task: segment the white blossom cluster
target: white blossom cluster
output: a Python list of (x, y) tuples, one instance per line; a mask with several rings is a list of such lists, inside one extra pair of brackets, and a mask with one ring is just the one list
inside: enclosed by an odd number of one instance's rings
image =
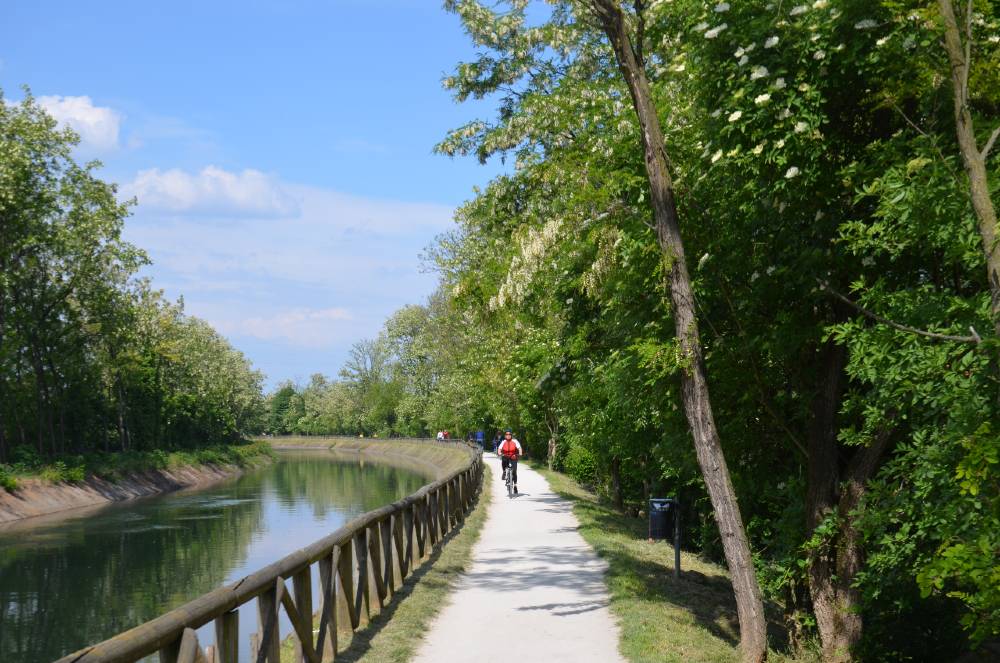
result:
[(495, 296), (490, 299), (489, 305), (491, 310), (503, 308), (508, 303), (518, 304), (523, 301), (539, 268), (544, 262), (545, 257), (555, 246), (561, 238), (563, 224), (562, 219), (554, 218), (545, 223), (541, 229), (529, 228), (519, 242), (519, 249), (512, 260), (505, 279)]
[(597, 243), (597, 255), (590, 268), (584, 274), (582, 279), (584, 291), (590, 295), (595, 295), (600, 285), (613, 269), (615, 264), (616, 249), (622, 240), (622, 234), (619, 228), (607, 227), (601, 231)]
[(718, 26), (712, 28), (706, 31), (704, 35), (706, 39), (712, 39), (716, 38), (719, 34), (728, 28), (728, 24), (723, 23)]

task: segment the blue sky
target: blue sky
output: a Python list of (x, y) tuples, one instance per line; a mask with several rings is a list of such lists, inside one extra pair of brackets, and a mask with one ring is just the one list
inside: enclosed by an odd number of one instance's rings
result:
[(57, 119), (81, 133), (80, 158), (100, 158), (103, 176), (140, 201), (126, 227), (126, 238), (145, 249), (155, 263), (146, 272), (171, 298), (183, 295), (188, 312), (208, 320), (267, 374), (269, 387), (284, 379), (305, 380), (314, 372), (336, 375), (352, 342), (376, 335), (386, 317), (403, 304), (423, 302), (436, 283), (418, 257), (436, 235), (450, 228), (453, 209), (500, 171), (501, 165), (433, 155), (432, 148), (450, 129), (490, 112), (488, 105), (456, 104), (441, 86), (441, 78), (474, 52), (456, 17), (443, 11), (437, 0), (404, 0), (99, 2), (95, 3), (12, 0), (0, 8), (0, 85), (9, 99), (21, 98), (20, 85), (27, 85)]

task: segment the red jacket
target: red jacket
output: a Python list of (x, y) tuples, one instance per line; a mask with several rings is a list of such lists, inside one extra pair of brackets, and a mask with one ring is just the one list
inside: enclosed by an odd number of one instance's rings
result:
[(512, 438), (509, 440), (504, 439), (499, 448), (501, 455), (511, 459), (517, 459), (521, 454), (521, 450), (519, 442), (516, 439)]

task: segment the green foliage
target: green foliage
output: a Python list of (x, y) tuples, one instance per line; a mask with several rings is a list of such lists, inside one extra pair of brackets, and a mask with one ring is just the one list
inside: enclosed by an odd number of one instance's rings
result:
[(12, 459), (16, 472), (36, 469), (44, 459), (55, 459), (44, 472), (52, 481), (81, 481), (80, 467), (69, 459), (74, 455), (102, 450), (139, 451), (160, 448), (188, 448), (236, 441), (260, 429), (261, 378), (246, 359), (203, 321), (184, 315), (182, 302), (170, 303), (135, 274), (149, 260), (140, 249), (122, 240), (122, 230), (132, 204), (118, 202), (116, 187), (95, 176), (99, 163), (76, 164), (71, 153), (78, 140), (71, 130), (60, 130), (29, 93), (21, 103), (7, 103), (0, 94), (0, 218), (3, 226), (0, 259), (0, 462)]
[(966, 523), (953, 523), (935, 558), (928, 562), (916, 576), (922, 598), (942, 593), (963, 603), (968, 611), (962, 617), (962, 625), (970, 630), (973, 641), (977, 643), (1000, 636), (1000, 486), (996, 481), (1000, 459), (1000, 437), (993, 433), (987, 425), (983, 425), (976, 433), (960, 441), (964, 456), (959, 462), (955, 475), (961, 496), (968, 502), (978, 517), (966, 518)]
[(39, 476), (45, 481), (53, 483), (66, 482), (70, 483), (83, 481), (85, 477), (84, 471), (82, 467), (77, 465), (71, 466), (67, 466), (66, 462), (60, 460), (46, 465), (42, 468)]
[[(765, 591), (783, 607), (789, 636), (801, 644), (815, 635), (809, 584), (812, 565), (854, 544), (864, 562), (851, 578), (829, 578), (857, 590), (866, 636), (857, 653), (871, 660), (958, 656), (969, 642), (995, 634), (996, 539), (996, 492), (1000, 471), (990, 455), (998, 419), (997, 350), (983, 250), (956, 141), (949, 76), (936, 4), (908, 0), (726, 3), (677, 0), (644, 4), (641, 18), (627, 8), (633, 36), (642, 28), (641, 50), (663, 125), (698, 311), (715, 415)], [(477, 50), (444, 81), (457, 97), (495, 100), (496, 116), (475, 119), (447, 135), (437, 149), (446, 154), (512, 158), (514, 171), (498, 178), (457, 211), (457, 229), (431, 249), (451, 318), (463, 321), (448, 342), (458, 350), (439, 369), (436, 386), (455, 380), (474, 392), (476, 407), (523, 428), (530, 443), (556, 441), (554, 462), (631, 511), (653, 493), (681, 496), (689, 544), (718, 556), (718, 536), (692, 454), (677, 373), (684, 365), (677, 351), (663, 282), (664, 262), (648, 223), (651, 213), (637, 128), (617, 66), (585, 2), (449, 2)], [(998, 17), (995, 2), (975, 2), (969, 103), (983, 143), (997, 125)], [(823, 490), (807, 459), (818, 438), (832, 445), (831, 493), (815, 528), (809, 529), (810, 498)], [(834, 346), (846, 357), (827, 429), (816, 431), (817, 414), (831, 380), (825, 368)], [(936, 341), (874, 321), (856, 306), (910, 328), (962, 336), (973, 330), (987, 341), (979, 345)], [(434, 389), (428, 411), (472, 405), (453, 390)], [(856, 489), (857, 505), (837, 500)], [(998, 160), (989, 160), (995, 190)]]
[(561, 464), (563, 470), (577, 481), (585, 485), (594, 485), (598, 476), (597, 457), (583, 445), (572, 445), (565, 454)]
[(12, 470), (9, 465), (0, 464), (0, 487), (8, 491), (15, 491), (19, 487), (19, 483)]

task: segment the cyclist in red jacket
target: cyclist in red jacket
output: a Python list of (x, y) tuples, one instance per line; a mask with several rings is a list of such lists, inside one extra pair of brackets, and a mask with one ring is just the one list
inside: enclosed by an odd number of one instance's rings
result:
[(511, 467), (512, 477), (514, 485), (514, 494), (518, 494), (517, 485), (517, 467), (518, 459), (523, 453), (521, 445), (517, 439), (513, 438), (512, 431), (507, 429), (504, 434), (504, 439), (497, 450), (501, 457), (501, 461), (502, 470), (506, 470), (509, 465)]

